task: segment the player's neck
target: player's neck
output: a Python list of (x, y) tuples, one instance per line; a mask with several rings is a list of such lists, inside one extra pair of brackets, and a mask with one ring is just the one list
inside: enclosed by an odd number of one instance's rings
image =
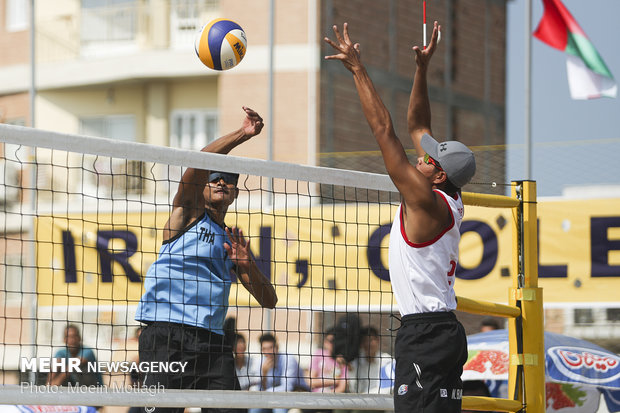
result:
[(224, 221), (227, 210), (227, 206), (226, 208), (218, 208), (212, 205), (207, 204), (205, 207), (206, 210), (211, 219), (217, 224), (222, 227), (224, 227)]

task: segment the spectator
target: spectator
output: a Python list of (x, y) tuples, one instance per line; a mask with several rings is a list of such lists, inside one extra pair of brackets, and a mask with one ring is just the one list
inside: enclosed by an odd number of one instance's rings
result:
[(259, 384), (260, 380), (260, 376), (256, 374), (258, 365), (260, 364), (258, 360), (246, 352), (247, 348), (246, 340), (244, 336), (235, 332), (233, 340), (233, 349), (235, 361), (235, 369), (240, 385), (240, 390), (248, 390), (253, 385)]
[(82, 344), (79, 328), (73, 324), (68, 324), (64, 330), (64, 337), (65, 347), (58, 350), (54, 357), (58, 359), (64, 359), (67, 364), (69, 358), (80, 358), (80, 364), (79, 366), (82, 372), (51, 372), (48, 377), (47, 384), (64, 386), (69, 385), (84, 385), (88, 386), (95, 385), (102, 385), (103, 381), (100, 373), (88, 372), (87, 362), (97, 362), (94, 352), (91, 348), (87, 347)]
[[(236, 325), (236, 317), (227, 317), (224, 321), (223, 325), (223, 329), (224, 335), (226, 342), (233, 346), (236, 339), (237, 330)], [(234, 352), (234, 346), (233, 349)]]
[(341, 354), (334, 354), (334, 339), (335, 341), (334, 328), (327, 331), (324, 335), (323, 344), (322, 348), (317, 350), (312, 356), (310, 370), (310, 387), (312, 392), (329, 392), (342, 393), (346, 391), (348, 371), (348, 365)]
[(376, 394), (390, 392), (391, 386), (381, 386), (382, 369), (391, 370), (392, 358), (389, 354), (380, 352), (380, 338), (376, 328), (370, 326), (362, 329), (361, 336), (359, 358), (352, 363), (353, 369), (352, 376), (353, 380), (350, 380), (349, 389), (352, 392), (368, 394)]
[(500, 323), (499, 323), (497, 319), (490, 317), (486, 317), (488, 318), (484, 318), (481, 322), (480, 328), (480, 332), (486, 332), (501, 329)]
[[(294, 356), (278, 352), (278, 346), (275, 337), (269, 333), (265, 333), (259, 339), (261, 346), (262, 358), (259, 369), (256, 374), (261, 379), (258, 383), (250, 387), (250, 390), (258, 391), (279, 392), (287, 392), (299, 390), (308, 390), (297, 360)], [(289, 409), (281, 408), (274, 409), (249, 409), (249, 413), (286, 413)]]
[(333, 333), (334, 333), (333, 354), (342, 355), (348, 364), (358, 357), (360, 342), (360, 334), (361, 324), (357, 314), (347, 313), (339, 318), (336, 322)]

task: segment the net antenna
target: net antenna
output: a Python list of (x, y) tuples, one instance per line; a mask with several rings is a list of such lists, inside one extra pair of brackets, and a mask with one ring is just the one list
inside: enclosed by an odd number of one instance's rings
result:
[(426, 1), (423, 1), (423, 47), (425, 50), (427, 43), (427, 27), (426, 29), (427, 24), (426, 5)]
[[(426, 49), (427, 43), (427, 15), (426, 11), (427, 9), (426, 5), (427, 1), (423, 1), (423, 49)], [(439, 43), (441, 39), (441, 31), (439, 31), (438, 34), (437, 42)]]

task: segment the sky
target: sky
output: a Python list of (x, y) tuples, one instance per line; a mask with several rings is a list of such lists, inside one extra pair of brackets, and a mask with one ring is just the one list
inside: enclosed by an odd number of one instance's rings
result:
[[(564, 53), (548, 46), (532, 36), (531, 132), (532, 150), (532, 179), (537, 181), (538, 196), (560, 196), (567, 186), (585, 188), (594, 185), (613, 185), (620, 188), (620, 92), (617, 99), (572, 100), (569, 93), (566, 69), (566, 57)], [(524, 113), (526, 109), (524, 96), (525, 86), (525, 0), (512, 0), (508, 2), (507, 71), (507, 105), (508, 181), (526, 179), (524, 147), (525, 141)], [(617, 83), (620, 79), (620, 28), (617, 23), (620, 12), (620, 0), (563, 0), (564, 4), (584, 31), (609, 68)], [(532, 0), (532, 33), (536, 28), (543, 14), (542, 0)]]

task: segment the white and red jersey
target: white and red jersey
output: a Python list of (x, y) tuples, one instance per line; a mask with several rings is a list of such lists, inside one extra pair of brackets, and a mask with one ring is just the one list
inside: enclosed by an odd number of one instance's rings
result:
[(456, 309), (456, 298), (454, 290), (455, 274), (459, 254), (460, 226), (463, 218), (464, 210), (462, 199), (458, 194), (454, 199), (440, 190), (435, 190), (447, 204), (452, 218), (452, 224), (436, 237), (430, 241), (417, 244), (408, 240), (402, 218), (402, 204), (397, 211), (391, 229), (389, 245), (389, 270), (392, 287), (401, 315), (422, 313), (451, 311)]

